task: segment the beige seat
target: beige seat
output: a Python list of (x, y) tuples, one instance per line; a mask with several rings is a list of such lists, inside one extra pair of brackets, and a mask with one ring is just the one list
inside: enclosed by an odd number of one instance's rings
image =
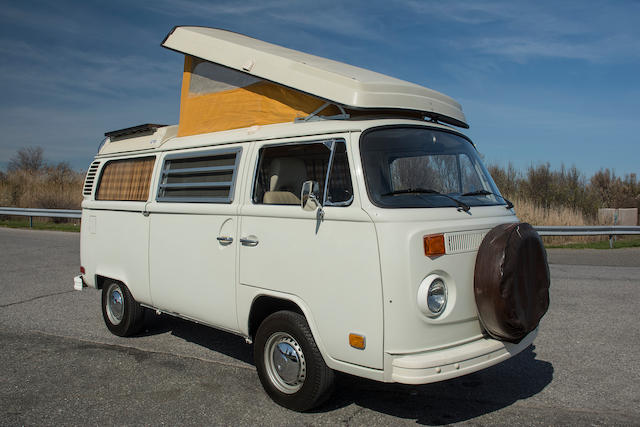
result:
[(303, 182), (307, 180), (307, 173), (305, 164), (300, 158), (274, 158), (269, 165), (269, 191), (265, 192), (263, 199), (263, 204), (300, 205), (300, 195)]

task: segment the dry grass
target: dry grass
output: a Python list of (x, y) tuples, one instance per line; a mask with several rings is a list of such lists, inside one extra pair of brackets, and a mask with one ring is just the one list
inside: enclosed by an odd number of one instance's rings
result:
[(572, 225), (576, 226), (587, 225), (595, 225), (583, 216), (580, 211), (564, 207), (560, 207), (544, 208), (528, 200), (516, 199), (513, 202), (515, 206), (515, 211), (521, 221), (530, 223), (534, 225), (546, 225), (550, 226), (554, 225), (558, 226), (565, 225), (567, 226)]
[[(558, 226), (578, 226), (595, 225), (594, 221), (587, 218), (580, 211), (566, 207), (557, 207), (545, 208), (540, 206), (529, 200), (519, 199), (514, 199), (513, 201), (518, 218), (523, 222), (527, 222), (533, 225)], [(606, 236), (587, 237), (585, 236), (553, 236), (553, 237), (543, 237), (545, 244), (551, 244), (556, 245), (561, 244), (594, 242), (604, 240), (608, 240)]]
[[(39, 171), (31, 172), (20, 170), (4, 174), (0, 180), (0, 206), (10, 206), (26, 208), (63, 209), (79, 209), (82, 199), (83, 174), (66, 168), (48, 168)], [(63, 219), (54, 219), (55, 222), (63, 222)]]

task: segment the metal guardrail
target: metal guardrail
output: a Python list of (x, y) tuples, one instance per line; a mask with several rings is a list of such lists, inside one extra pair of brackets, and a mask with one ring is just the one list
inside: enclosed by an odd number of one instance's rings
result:
[(0, 215), (4, 215), (29, 216), (29, 226), (33, 227), (33, 217), (46, 217), (69, 218), (81, 219), (81, 210), (50, 209), (24, 208), (0, 207)]
[(640, 235), (640, 226), (535, 226), (536, 231), (542, 236), (566, 236), (570, 235), (579, 236), (606, 235), (612, 236), (619, 235)]
[[(604, 235), (609, 236), (610, 246), (612, 246), (614, 236), (621, 235), (640, 235), (640, 226), (533, 226), (541, 236), (593, 236)], [(0, 215), (7, 215), (30, 216), (30, 226), (32, 226), (32, 217), (46, 217), (81, 218), (81, 210), (45, 209), (23, 208), (0, 207)]]
[(640, 235), (640, 226), (535, 226), (536, 231), (542, 236), (589, 236), (608, 235), (610, 248), (613, 248), (615, 236), (620, 235)]

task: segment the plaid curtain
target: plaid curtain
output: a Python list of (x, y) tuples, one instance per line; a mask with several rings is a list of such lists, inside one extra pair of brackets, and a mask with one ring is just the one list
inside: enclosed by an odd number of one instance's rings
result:
[(111, 161), (104, 166), (96, 195), (96, 200), (129, 201), (148, 201), (151, 177), (155, 162), (155, 157), (144, 157), (131, 159)]

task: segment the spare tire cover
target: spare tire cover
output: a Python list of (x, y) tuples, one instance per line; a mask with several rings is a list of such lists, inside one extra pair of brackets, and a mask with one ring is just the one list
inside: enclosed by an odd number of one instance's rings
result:
[(537, 327), (541, 319), (548, 309), (550, 277), (546, 252), (540, 236), (529, 223), (512, 223), (496, 226), (486, 235), (481, 244), (477, 256), (474, 275), (474, 292), (480, 320), (487, 333), (493, 338), (516, 343)]

